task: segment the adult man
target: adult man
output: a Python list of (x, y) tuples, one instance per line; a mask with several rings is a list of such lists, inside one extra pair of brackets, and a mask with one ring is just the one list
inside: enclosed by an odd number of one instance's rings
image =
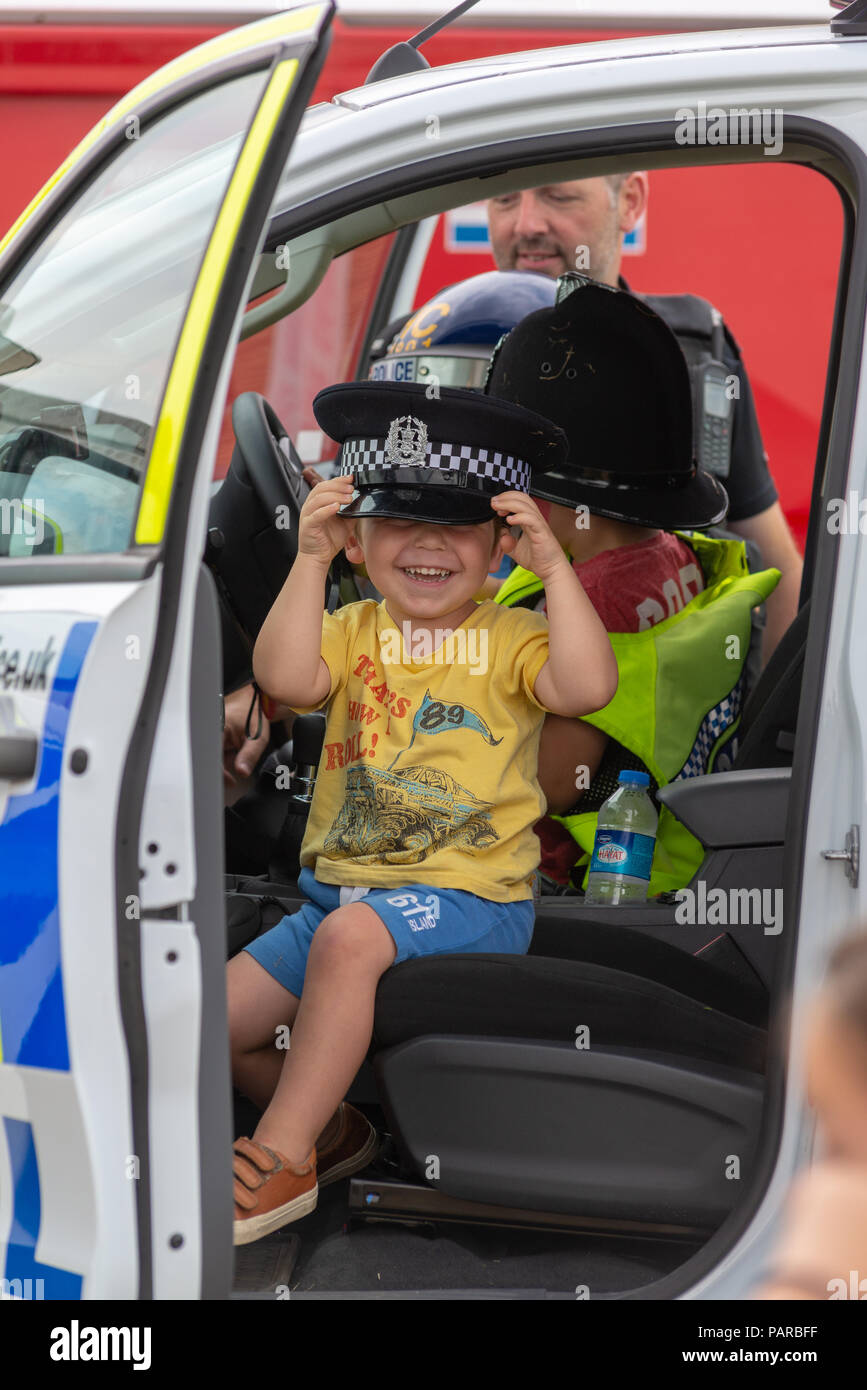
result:
[[(488, 217), (493, 256), (499, 270), (537, 270), (554, 278), (576, 268), (604, 283), (629, 289), (620, 272), (623, 236), (637, 225), (648, 203), (648, 176), (641, 171), (627, 174), (592, 178), (505, 194), (488, 201)], [(767, 621), (762, 652), (765, 663), (796, 614), (801, 581), (802, 561), (781, 508), (764, 453), (749, 382), (734, 340), (727, 334), (725, 364), (739, 379), (739, 393), (735, 406), (730, 475), (724, 480), (731, 504), (726, 525), (743, 538), (757, 543), (765, 566), (779, 569), (783, 578), (767, 603)], [(656, 310), (666, 317), (664, 305), (655, 303)]]

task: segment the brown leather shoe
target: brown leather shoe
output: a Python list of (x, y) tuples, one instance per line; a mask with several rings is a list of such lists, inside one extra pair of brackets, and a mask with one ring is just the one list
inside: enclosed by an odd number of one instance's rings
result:
[(318, 1192), (315, 1146), (303, 1164), (293, 1164), (281, 1153), (243, 1136), (233, 1144), (234, 1208), (233, 1242), (236, 1246), (250, 1243), (310, 1213), (317, 1206)]
[(379, 1141), (376, 1131), (363, 1114), (347, 1103), (342, 1103), (318, 1138), (316, 1147), (317, 1159), (318, 1185), (322, 1187), (361, 1170), (372, 1161), (379, 1147)]

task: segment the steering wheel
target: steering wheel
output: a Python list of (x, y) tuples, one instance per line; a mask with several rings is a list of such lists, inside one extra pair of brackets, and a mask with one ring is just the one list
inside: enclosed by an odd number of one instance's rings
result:
[[(209, 540), (204, 558), (223, 585), (225, 602), (251, 644), (278, 595), (296, 557), (301, 508), (311, 489), (303, 475), (304, 466), (286, 430), (269, 403), (258, 393), (248, 392), (237, 397), (231, 414), (236, 444), (228, 472), (210, 504)], [(332, 559), (325, 596), (327, 611), (333, 612), (344, 592), (346, 602), (361, 597), (353, 569), (341, 551)]]
[(273, 524), (285, 516), (285, 525), (274, 526), (281, 549), (292, 562), (296, 554), (300, 510), (311, 489), (303, 476), (303, 464), (287, 431), (268, 402), (257, 392), (245, 392), (233, 404), (232, 421), (237, 447), (253, 488), (264, 511)]
[[(232, 692), (250, 680), (254, 641), (296, 557), (301, 508), (311, 489), (303, 475), (304, 466), (286, 430), (269, 403), (258, 393), (246, 392), (234, 401), (232, 416), (236, 445), (227, 475), (211, 501), (208, 545), (205, 558), (217, 583), (220, 606), (224, 691)], [(257, 786), (236, 804), (227, 823), (227, 864), (235, 854), (249, 855), (248, 841), (273, 848), (285, 814), (285, 791), (278, 791), (279, 816), (272, 827), (261, 774)], [(329, 612), (333, 612), (343, 594), (353, 599), (361, 597), (353, 570), (341, 551), (332, 561), (323, 598)], [(253, 839), (238, 826), (239, 818), (254, 827)], [(248, 859), (244, 871), (260, 872), (268, 863), (252, 869)]]

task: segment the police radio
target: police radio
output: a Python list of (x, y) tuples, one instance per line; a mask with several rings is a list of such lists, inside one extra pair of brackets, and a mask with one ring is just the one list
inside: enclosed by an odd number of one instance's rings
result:
[(729, 374), (722, 360), (724, 340), (722, 315), (714, 308), (710, 359), (696, 364), (692, 367), (696, 461), (700, 468), (724, 479), (728, 477), (730, 468), (734, 402), (728, 391)]

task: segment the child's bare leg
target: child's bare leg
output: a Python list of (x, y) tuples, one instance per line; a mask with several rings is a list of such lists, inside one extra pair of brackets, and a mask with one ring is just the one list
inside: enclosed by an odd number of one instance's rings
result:
[(307, 962), (303, 993), (276, 1091), (252, 1138), (278, 1150), (293, 1162), (304, 1162), (326, 1123), (344, 1097), (367, 1052), (372, 1034), (375, 996), (379, 980), (395, 959), (396, 945), (380, 917), (368, 906), (359, 901), (339, 908), (324, 917), (314, 935)]
[(273, 1097), (287, 1052), (277, 1047), (278, 1028), (292, 1024), (298, 1011), (299, 998), (280, 985), (249, 953), (241, 952), (227, 964), (228, 1014), (232, 1077), (238, 1089), (264, 1111)]

